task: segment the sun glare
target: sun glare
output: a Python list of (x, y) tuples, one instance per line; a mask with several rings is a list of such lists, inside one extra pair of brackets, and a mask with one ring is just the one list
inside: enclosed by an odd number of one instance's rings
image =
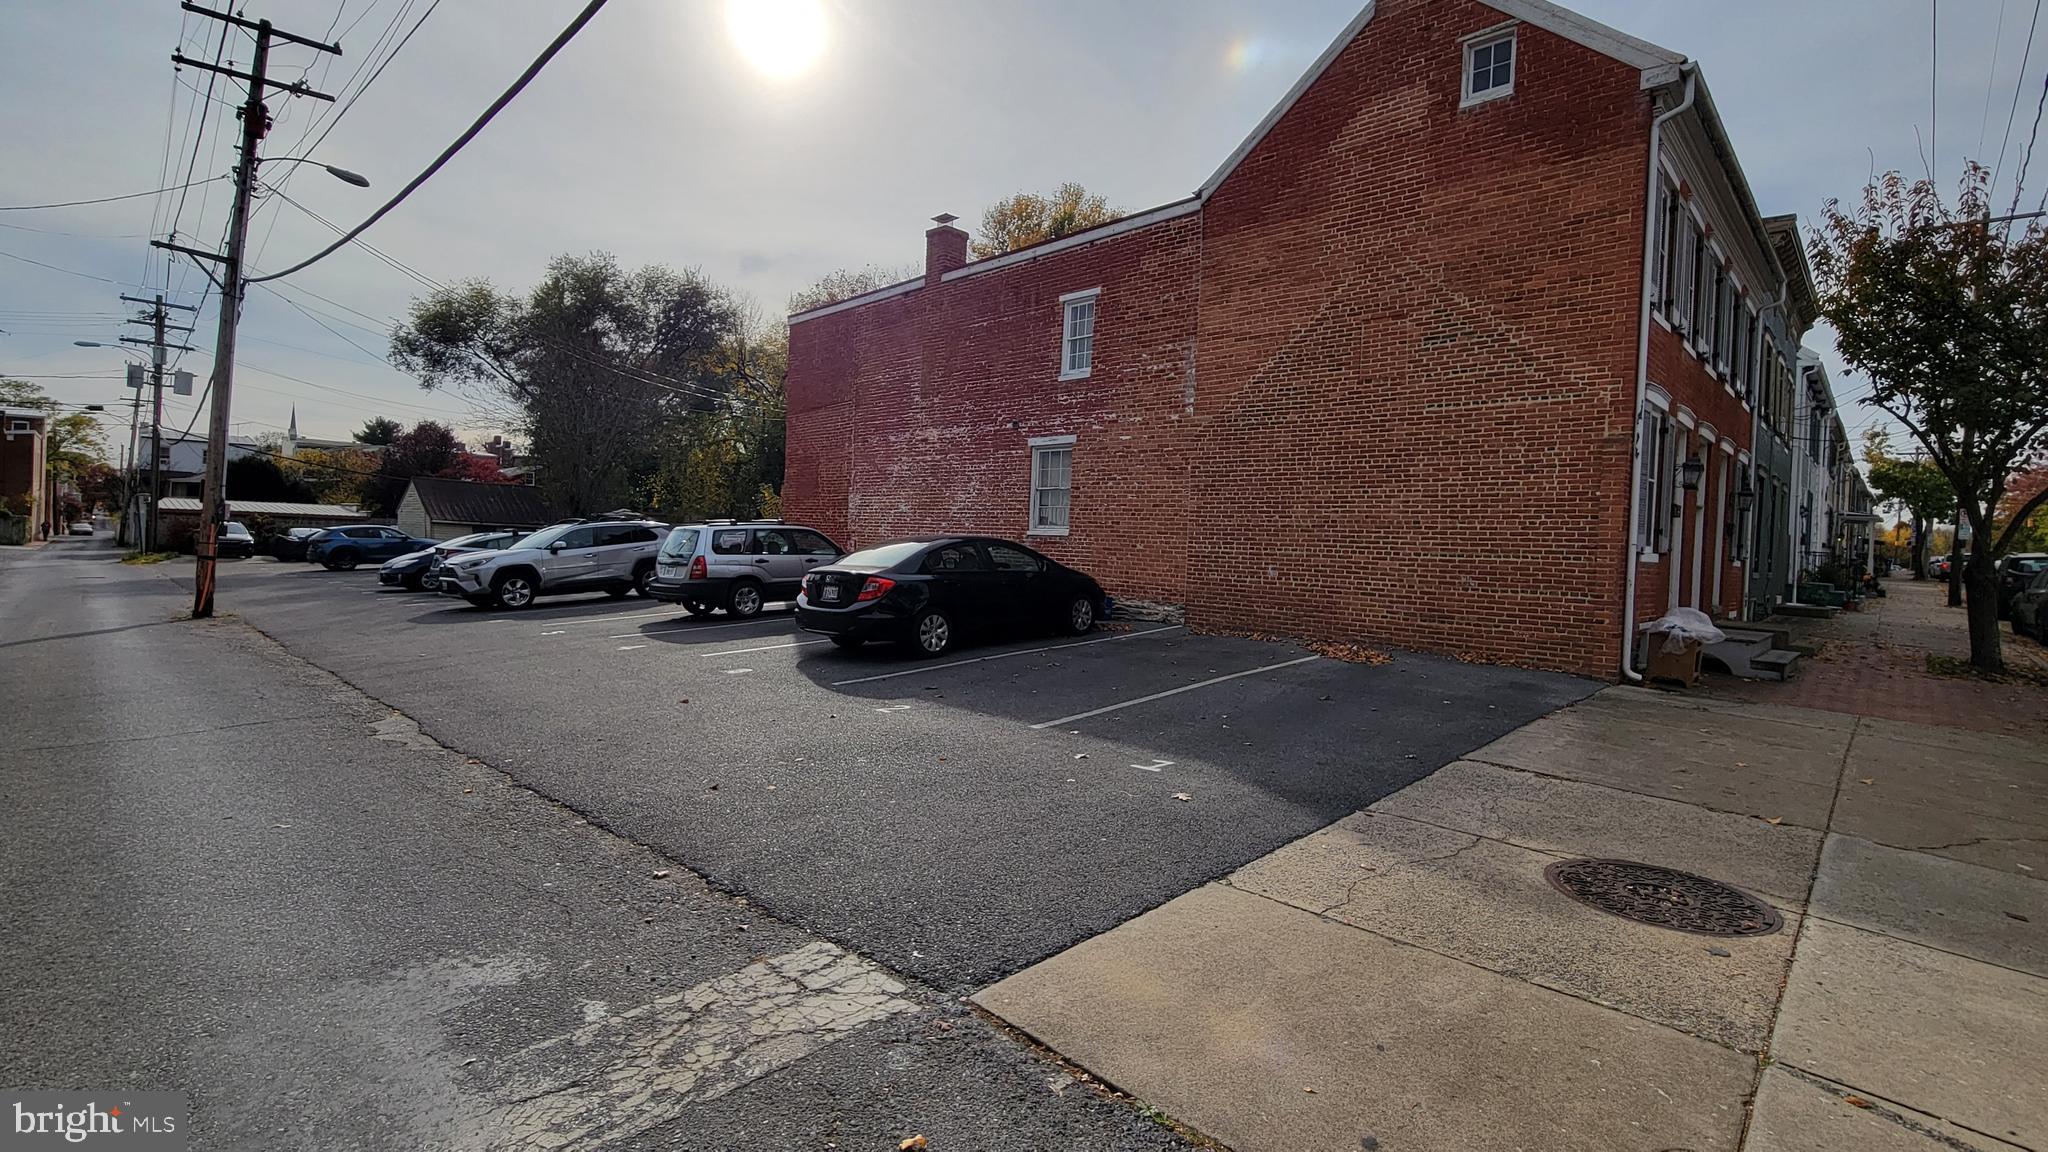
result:
[(726, 18), (730, 36), (741, 55), (759, 71), (775, 79), (791, 78), (807, 70), (823, 54), (826, 38), (826, 20), (821, 0), (726, 0)]

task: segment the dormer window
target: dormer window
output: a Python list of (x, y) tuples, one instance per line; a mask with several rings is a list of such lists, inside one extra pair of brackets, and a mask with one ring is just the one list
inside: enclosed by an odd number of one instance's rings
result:
[(1467, 106), (1511, 95), (1513, 90), (1516, 43), (1516, 31), (1512, 28), (1504, 31), (1484, 33), (1465, 42), (1464, 88), (1461, 106)]

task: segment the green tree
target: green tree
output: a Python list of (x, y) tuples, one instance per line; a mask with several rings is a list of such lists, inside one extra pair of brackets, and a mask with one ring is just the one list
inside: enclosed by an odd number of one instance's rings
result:
[(410, 318), (392, 333), (392, 362), (432, 388), (478, 385), (494, 390), (513, 404), (533, 447), (543, 489), (556, 505), (581, 515), (644, 502), (670, 431), (720, 409), (739, 379), (732, 353), (744, 326), (741, 305), (698, 273), (654, 266), (627, 273), (609, 253), (556, 257), (538, 284), (523, 296), (499, 291), (484, 280), (463, 281), (413, 303)]
[(1952, 209), (1929, 181), (1908, 182), (1894, 171), (1872, 182), (1853, 211), (1830, 200), (1809, 245), (1822, 296), (1821, 313), (1836, 329), (1843, 359), (1870, 378), (1869, 403), (1896, 418), (1926, 450), (1957, 496), (1960, 516), (1972, 528), (1967, 583), (1971, 665), (1989, 672), (2002, 671), (1995, 563), (2048, 493), (2038, 494), (1996, 530), (1993, 521), (2013, 474), (2039, 459), (2048, 425), (2048, 231), (2036, 220), (2023, 227), (1990, 223), (1989, 177), (1982, 165), (1970, 164)]
[(358, 443), (371, 446), (388, 446), (405, 430), (399, 421), (380, 416), (369, 419), (362, 428), (353, 434), (352, 439)]
[(225, 490), (228, 501), (303, 503), (314, 502), (314, 491), (303, 480), (286, 472), (275, 459), (269, 456), (253, 454), (230, 459), (225, 471)]
[(0, 378), (0, 406), (36, 409), (47, 414), (45, 448), (50, 480), (57, 485), (83, 488), (84, 477), (94, 465), (103, 465), (108, 448), (106, 435), (95, 413), (80, 411), (65, 411), (65, 406), (51, 398), (41, 386), (25, 380)]
[(971, 246), (975, 258), (992, 257), (1120, 218), (1123, 211), (1109, 206), (1103, 197), (1089, 194), (1082, 185), (1068, 181), (1048, 196), (1035, 193), (1020, 193), (997, 202), (984, 212), (978, 237)]
[(1955, 494), (1946, 476), (1930, 462), (1892, 456), (1889, 450), (1889, 438), (1885, 430), (1873, 428), (1865, 434), (1865, 460), (1869, 467), (1868, 478), (1873, 492), (1881, 502), (1901, 505), (1912, 522), (1912, 566), (1915, 580), (1926, 580), (1928, 529), (1931, 524), (1952, 517), (1955, 507)]
[(422, 421), (393, 439), (379, 459), (376, 474), (366, 479), (364, 495), (367, 507), (377, 516), (394, 516), (412, 479), (419, 476), (438, 476), (454, 467), (462, 455), (462, 447), (451, 429), (435, 421)]

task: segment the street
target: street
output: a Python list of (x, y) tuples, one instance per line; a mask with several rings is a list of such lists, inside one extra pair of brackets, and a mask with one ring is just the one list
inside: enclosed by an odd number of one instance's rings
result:
[(1296, 647), (1135, 622), (1085, 638), (975, 647), (923, 664), (880, 648), (845, 654), (795, 631), (788, 615), (694, 621), (640, 599), (571, 598), (508, 614), (376, 587), (375, 576), (258, 560), (224, 566), (220, 620), (185, 621), (190, 562), (128, 567), (103, 541), (78, 540), (0, 559), (5, 691), (20, 702), (3, 777), (18, 831), (6, 840), (10, 934), (0, 958), (0, 1075), (11, 1084), (177, 1089), (191, 1098), (191, 1147), (497, 1147), (560, 1142), (629, 1147), (889, 1147), (918, 1133), (950, 1148), (1165, 1148), (1179, 1139), (1129, 1102), (1076, 1079), (963, 999), (1370, 803), (1595, 687), (1572, 678), (1403, 654), (1379, 667), (1323, 659)]

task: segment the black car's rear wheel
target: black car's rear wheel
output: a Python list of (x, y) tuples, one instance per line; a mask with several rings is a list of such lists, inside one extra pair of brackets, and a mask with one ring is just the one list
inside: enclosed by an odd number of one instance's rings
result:
[(928, 609), (917, 616), (913, 623), (912, 638), (917, 651), (922, 655), (935, 657), (943, 654), (950, 649), (954, 641), (954, 631), (952, 623), (945, 613), (936, 609)]
[(344, 548), (331, 553), (322, 565), (331, 571), (346, 571), (355, 569), (360, 563), (360, 556), (354, 549)]
[(1078, 635), (1084, 634), (1092, 630), (1096, 623), (1096, 603), (1091, 597), (1081, 596), (1075, 598), (1069, 606), (1066, 623), (1066, 627), (1071, 634)]
[(864, 640), (858, 637), (842, 635), (837, 635), (830, 638), (832, 643), (837, 647), (844, 650), (853, 650), (862, 647)]
[(744, 579), (734, 583), (728, 596), (727, 611), (736, 618), (750, 618), (759, 614), (764, 602), (761, 586), (752, 580)]

